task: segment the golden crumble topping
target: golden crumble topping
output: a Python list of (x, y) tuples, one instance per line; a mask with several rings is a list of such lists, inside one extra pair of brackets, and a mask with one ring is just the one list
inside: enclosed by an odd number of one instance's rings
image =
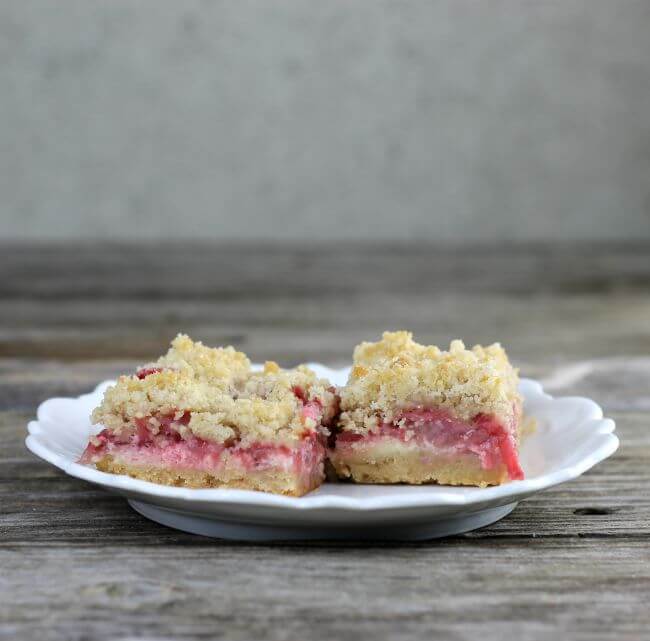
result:
[[(176, 417), (175, 427), (184, 438), (193, 434), (202, 439), (224, 442), (236, 439), (244, 441), (293, 441), (320, 427), (304, 408), (304, 403), (317, 402), (322, 409), (322, 419), (325, 424), (333, 418), (335, 396), (328, 381), (319, 378), (306, 366), (286, 370), (268, 361), (262, 371), (253, 371), (246, 355), (231, 348), (209, 348), (180, 334), (174, 339), (167, 354), (141, 368), (133, 375), (121, 376), (114, 386), (107, 389), (101, 404), (93, 412), (92, 421), (118, 433), (136, 428), (138, 420), (146, 419), (149, 429), (155, 432), (159, 426), (159, 417)], [(189, 413), (187, 425), (181, 424), (180, 419)]]
[(244, 353), (237, 351), (232, 346), (212, 348), (191, 340), (187, 335), (180, 334), (172, 341), (169, 351), (154, 363), (143, 366), (144, 370), (151, 368), (168, 368), (187, 372), (197, 380), (208, 380), (213, 381), (217, 384), (231, 384), (244, 379), (250, 371), (251, 364), (248, 358)]
[(347, 385), (341, 390), (341, 414), (340, 425), (344, 430), (362, 433), (373, 430), (382, 422), (392, 422), (403, 409), (415, 407), (446, 407), (462, 420), (470, 419), (480, 413), (493, 414), (509, 424), (514, 414), (519, 414), (522, 400), (517, 390), (518, 372), (511, 365), (505, 352), (498, 343), (485, 347), (478, 345), (468, 351), (461, 340), (453, 340), (448, 351), (441, 351), (438, 347), (421, 345), (414, 341), (409, 331), (384, 332), (382, 339), (376, 343), (363, 342), (354, 349), (354, 362)]

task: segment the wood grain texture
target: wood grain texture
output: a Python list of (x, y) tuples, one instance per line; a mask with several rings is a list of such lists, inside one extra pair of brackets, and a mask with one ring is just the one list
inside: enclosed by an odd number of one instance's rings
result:
[[(650, 626), (650, 343), (650, 253), (647, 247), (475, 248), (461, 252), (430, 247), (314, 249), (247, 247), (198, 247), (49, 246), (5, 249), (0, 253), (0, 557), (0, 638), (54, 640), (134, 638), (149, 639), (477, 639), (644, 639)], [(577, 480), (525, 500), (508, 518), (479, 531), (434, 542), (407, 544), (318, 543), (257, 545), (221, 542), (170, 530), (143, 519), (121, 499), (61, 473), (32, 456), (24, 447), (25, 426), (39, 402), (52, 395), (75, 395), (159, 352), (179, 328), (212, 342), (233, 342), (257, 359), (345, 361), (354, 342), (388, 327), (412, 327), (422, 339), (444, 342), (457, 335), (473, 340), (502, 339), (526, 374), (541, 378), (554, 393), (592, 395), (616, 421), (622, 444), (615, 456)]]

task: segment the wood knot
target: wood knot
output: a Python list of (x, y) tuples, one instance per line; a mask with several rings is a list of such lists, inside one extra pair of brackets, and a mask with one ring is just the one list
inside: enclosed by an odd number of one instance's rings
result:
[(616, 508), (600, 507), (585, 507), (583, 508), (578, 508), (573, 511), (574, 515), (607, 515), (612, 514), (618, 511)]

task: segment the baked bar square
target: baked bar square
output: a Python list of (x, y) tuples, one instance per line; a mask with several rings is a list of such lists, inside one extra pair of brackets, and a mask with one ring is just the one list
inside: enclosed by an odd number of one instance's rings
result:
[(522, 411), (522, 398), (518, 392), (518, 374), (500, 345), (476, 346), (468, 351), (460, 340), (453, 341), (448, 351), (416, 343), (409, 332), (385, 332), (380, 342), (359, 344), (354, 351), (354, 364), (346, 386), (341, 389), (341, 414), (330, 458), (338, 476), (362, 483), (398, 483), (419, 484), (433, 482), (452, 485), (488, 486), (523, 478), (518, 452)]
[(104, 427), (98, 435), (92, 436), (80, 460), (102, 471), (130, 476), (157, 483), (198, 488), (223, 487), (248, 489), (299, 496), (319, 486), (324, 478), (325, 443), (339, 403), (333, 387), (304, 366), (284, 370), (273, 362), (266, 362), (263, 371), (253, 371), (246, 355), (230, 347), (210, 348), (179, 334), (164, 357), (139, 369), (133, 374), (120, 377), (115, 385), (107, 389), (102, 402), (93, 412), (91, 421)]

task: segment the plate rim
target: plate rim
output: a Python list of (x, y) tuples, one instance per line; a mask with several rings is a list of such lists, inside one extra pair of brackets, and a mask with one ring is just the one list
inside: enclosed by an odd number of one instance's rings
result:
[[(430, 507), (435, 508), (469, 508), (499, 501), (517, 501), (533, 494), (576, 478), (612, 455), (621, 444), (615, 433), (615, 421), (603, 416), (602, 408), (591, 399), (579, 396), (553, 396), (545, 392), (541, 383), (533, 379), (521, 378), (520, 384), (529, 398), (537, 398), (547, 402), (569, 402), (582, 405), (588, 413), (582, 422), (591, 421), (595, 423), (593, 431), (605, 437), (591, 450), (571, 465), (531, 478), (490, 487), (447, 488), (448, 492), (441, 491), (446, 486), (436, 486), (436, 495), (418, 491), (410, 493), (414, 486), (399, 486), (405, 491), (391, 495), (359, 497), (336, 494), (320, 495), (317, 489), (301, 497), (284, 496), (257, 491), (223, 488), (196, 489), (167, 486), (125, 476), (106, 473), (76, 462), (50, 448), (38, 437), (47, 432), (45, 413), (49, 402), (61, 400), (81, 402), (99, 393), (114, 381), (102, 381), (90, 392), (73, 397), (54, 397), (39, 404), (36, 419), (27, 423), (28, 434), (25, 444), (33, 454), (75, 478), (99, 485), (107, 490), (130, 495), (136, 494), (151, 500), (163, 499), (181, 501), (188, 504), (188, 509), (194, 504), (237, 504), (252, 507), (271, 507), (300, 512), (318, 510), (357, 511), (373, 511)], [(350, 368), (329, 368), (319, 363), (309, 363), (322, 371), (336, 372), (339, 376)], [(342, 483), (337, 486), (345, 488), (348, 484)], [(359, 484), (349, 485), (358, 489)]]

